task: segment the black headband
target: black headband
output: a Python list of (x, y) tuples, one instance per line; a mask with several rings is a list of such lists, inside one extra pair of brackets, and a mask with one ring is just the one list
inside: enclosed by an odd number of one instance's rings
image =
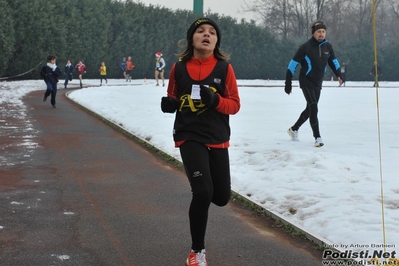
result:
[(312, 27), (312, 34), (319, 29), (323, 29), (327, 30), (325, 24), (319, 23), (321, 24), (317, 24), (313, 26)]

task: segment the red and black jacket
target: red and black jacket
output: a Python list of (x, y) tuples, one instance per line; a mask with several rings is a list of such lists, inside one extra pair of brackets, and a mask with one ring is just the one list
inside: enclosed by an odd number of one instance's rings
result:
[[(225, 148), (229, 147), (230, 132), (229, 119), (229, 115), (237, 113), (240, 108), (240, 101), (236, 79), (232, 66), (227, 62), (217, 60), (213, 55), (206, 59), (199, 59), (193, 58), (186, 62), (178, 62), (173, 65), (170, 76), (168, 90), (168, 96), (173, 97), (181, 103), (176, 113), (173, 136), (177, 147), (187, 140), (194, 140), (214, 148)], [(219, 104), (214, 108), (206, 108), (200, 99), (192, 99), (191, 96), (193, 85), (211, 85), (217, 83), (217, 95), (219, 98)]]

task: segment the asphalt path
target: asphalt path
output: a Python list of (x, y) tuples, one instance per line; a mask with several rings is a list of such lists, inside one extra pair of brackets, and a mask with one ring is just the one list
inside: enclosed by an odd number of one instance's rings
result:
[[(0, 169), (0, 266), (14, 265), (74, 265), (151, 266), (160, 265), (183, 266), (190, 247), (190, 239), (188, 223), (188, 209), (191, 196), (189, 184), (183, 170), (156, 153), (113, 128), (70, 101), (64, 95), (67, 90), (60, 89), (57, 96), (57, 108), (53, 108), (50, 103), (42, 101), (43, 92), (36, 91), (28, 94), (23, 100), (27, 110), (27, 117), (20, 117), (20, 110), (14, 110), (9, 106), (2, 106), (0, 153), (8, 161)], [(270, 219), (260, 216), (237, 201), (232, 201), (225, 208), (211, 206), (206, 239), (207, 259), (210, 266), (258, 266), (267, 265), (280, 266), (295, 265), (306, 266), (321, 265), (321, 252), (311, 243), (285, 231)], [(21, 145), (28, 137), (30, 144)]]

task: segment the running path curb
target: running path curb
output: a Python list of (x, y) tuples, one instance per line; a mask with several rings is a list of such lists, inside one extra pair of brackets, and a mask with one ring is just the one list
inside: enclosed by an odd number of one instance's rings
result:
[[(305, 236), (305, 238), (312, 242), (320, 247), (328, 247), (328, 249), (339, 252), (343, 252), (344, 251), (334, 248), (334, 243), (322, 237), (312, 233), (307, 230), (301, 226), (293, 224), (284, 218), (280, 215), (272, 211), (266, 209), (254, 201), (249, 197), (245, 195), (240, 194), (232, 189), (232, 195), (233, 199), (238, 200), (250, 206), (251, 209), (261, 214), (271, 218), (276, 221), (280, 221), (284, 225), (292, 227), (296, 231)], [(156, 147), (152, 144), (146, 140), (135, 135), (122, 126), (100, 115), (94, 111), (87, 107), (75, 101), (68, 95), (74, 91), (69, 91), (64, 94), (67, 99), (72, 103), (102, 121), (106, 124), (117, 130), (130, 138), (137, 141), (142, 145), (156, 152), (161, 155), (166, 157), (180, 167), (182, 167), (182, 163), (178, 160), (161, 150)]]

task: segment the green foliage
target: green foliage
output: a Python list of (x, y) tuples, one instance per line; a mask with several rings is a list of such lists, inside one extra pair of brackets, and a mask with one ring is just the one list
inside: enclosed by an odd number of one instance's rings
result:
[(0, 9), (2, 10), (0, 13), (0, 45), (1, 49), (0, 58), (0, 78), (4, 74), (6, 69), (8, 65), (8, 61), (12, 58), (13, 48), (15, 41), (13, 21), (11, 14), (12, 10), (8, 5), (7, 0), (0, 0)]
[[(198, 16), (191, 11), (183, 10), (174, 11), (160, 6), (146, 6), (139, 1), (128, 0), (124, 1), (108, 0), (0, 0), (0, 7), (2, 11), (0, 15), (0, 42), (2, 49), (0, 56), (0, 76), (11, 76), (20, 74), (36, 66), (39, 62), (44, 61), (49, 54), (55, 54), (58, 58), (57, 63), (62, 68), (68, 58), (75, 64), (82, 58), (87, 67), (87, 78), (97, 78), (99, 66), (102, 61), (106, 62), (108, 78), (122, 78), (119, 66), (121, 59), (130, 55), (135, 66), (132, 74), (134, 79), (153, 78), (154, 72), (154, 54), (159, 51), (163, 53), (166, 63), (165, 76), (168, 77), (173, 63), (177, 61), (178, 41), (185, 40), (187, 29)], [(237, 79), (284, 79), (288, 63), (298, 47), (307, 38), (292, 40), (280, 39), (253, 21), (248, 22), (208, 12), (203, 15), (217, 21), (222, 33), (221, 49), (230, 55)], [(369, 71), (373, 63), (373, 49), (371, 40), (351, 39), (346, 39), (334, 47), (338, 60), (348, 62), (348, 80), (370, 80)], [(399, 59), (395, 43), (388, 43), (380, 52), (384, 74), (384, 80), (397, 80), (394, 63)], [(22, 78), (38, 78), (38, 68)]]
[[(397, 70), (398, 66), (397, 65), (399, 61), (398, 45), (397, 42), (392, 41), (383, 49), (379, 52), (379, 57), (378, 61), (382, 63), (379, 63), (383, 74), (384, 75), (380, 77), (380, 80), (387, 81), (394, 81), (399, 79), (399, 76)], [(371, 65), (370, 68), (372, 67)]]
[(345, 61), (347, 65), (347, 70), (346, 79), (349, 81), (361, 81), (372, 80), (373, 77), (370, 77), (369, 73), (373, 65), (374, 59), (373, 60), (374, 53), (372, 44), (372, 40), (353, 39), (347, 41), (336, 47), (334, 45), (334, 49), (337, 57), (341, 63)]
[(13, 18), (13, 24), (15, 31), (15, 41), (12, 59), (7, 70), (10, 76), (15, 75), (25, 71), (37, 65), (41, 60), (45, 59), (48, 54), (52, 53), (56, 54), (57, 50), (62, 51), (62, 47), (56, 44), (60, 43), (57, 26), (60, 22), (56, 20), (54, 15), (56, 12), (56, 1), (51, 1), (45, 2), (41, 0), (22, 0), (18, 1), (9, 1), (9, 5), (12, 9), (11, 13)]
[[(257, 38), (252, 37), (258, 35), (259, 31), (255, 24), (243, 23), (238, 25), (234, 28), (230, 26), (228, 31), (225, 31), (227, 37), (225, 42), (231, 50), (231, 62), (235, 70), (237, 78), (255, 79), (259, 77), (259, 70), (262, 69), (261, 77), (266, 78), (270, 75), (272, 71), (271, 67), (275, 61), (275, 51), (273, 51), (276, 47), (273, 40), (266, 30), (262, 35)], [(260, 47), (264, 47), (267, 49), (260, 49)], [(236, 36), (240, 36), (242, 38), (236, 38)]]

